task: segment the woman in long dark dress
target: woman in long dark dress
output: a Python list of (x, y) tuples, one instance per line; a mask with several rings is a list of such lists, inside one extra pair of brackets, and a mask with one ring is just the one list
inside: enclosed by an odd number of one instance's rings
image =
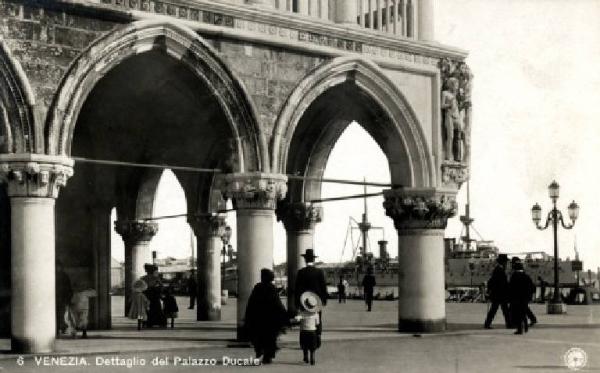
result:
[(256, 284), (248, 300), (245, 316), (245, 330), (254, 347), (257, 359), (263, 356), (262, 364), (269, 364), (275, 356), (277, 348), (276, 341), (278, 336), (289, 322), (286, 310), (281, 301), (277, 290), (273, 284), (274, 274), (270, 269), (261, 269), (261, 282)]
[(149, 301), (149, 306), (148, 315), (146, 323), (146, 327), (151, 327), (155, 325), (162, 327), (167, 327), (167, 320), (164, 313), (161, 300), (162, 288), (162, 283), (161, 283), (158, 271), (158, 267), (152, 264), (145, 264), (144, 268), (147, 274), (141, 278), (147, 283), (148, 287), (144, 292)]

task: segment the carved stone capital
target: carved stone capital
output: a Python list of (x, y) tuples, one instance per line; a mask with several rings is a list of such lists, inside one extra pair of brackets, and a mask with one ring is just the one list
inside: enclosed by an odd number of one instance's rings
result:
[(463, 183), (469, 179), (469, 169), (467, 165), (463, 163), (446, 161), (441, 165), (442, 171), (442, 180), (444, 187), (449, 188), (455, 189), (459, 189)]
[(408, 188), (399, 188), (401, 189), (388, 190), (384, 191), (384, 196), (385, 200), (383, 205), (387, 216), (391, 217), (397, 230), (418, 229), (445, 229), (447, 224), (447, 219), (455, 215), (457, 211), (456, 192), (449, 190), (443, 190), (431, 188), (424, 189)]
[(8, 183), (8, 197), (36, 197), (57, 198), (60, 188), (66, 185), (68, 178), (73, 175), (73, 160), (65, 157), (60, 157), (36, 154), (2, 154), (0, 157), (0, 181)]
[(287, 191), (287, 177), (279, 174), (267, 174), (266, 173), (240, 173), (228, 174), (224, 176), (225, 184), (223, 191), (224, 198), (232, 198), (235, 209), (275, 209), (277, 201), (285, 198)]
[(224, 235), (227, 226), (226, 221), (226, 216), (221, 214), (215, 214), (213, 215), (195, 216), (188, 219), (188, 222), (197, 237), (221, 237)]
[(142, 242), (148, 242), (155, 236), (158, 231), (158, 223), (154, 222), (140, 221), (115, 221), (115, 231), (122, 236), (123, 240), (128, 244), (134, 244)]
[(315, 205), (311, 203), (300, 202), (292, 203), (286, 201), (278, 204), (276, 211), (277, 219), (278, 221), (282, 221), (287, 231), (298, 231), (310, 229), (313, 229), (315, 224), (322, 221), (323, 210), (321, 206)]

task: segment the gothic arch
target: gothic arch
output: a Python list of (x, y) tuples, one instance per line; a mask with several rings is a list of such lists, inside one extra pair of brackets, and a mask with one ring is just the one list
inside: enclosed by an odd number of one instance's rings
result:
[[(425, 187), (435, 185), (436, 172), (432, 155), (416, 115), (400, 90), (374, 63), (357, 57), (339, 57), (325, 63), (314, 71), (301, 82), (290, 96), (280, 114), (274, 130), (274, 134), (271, 145), (273, 172), (286, 172), (290, 149), (298, 124), (311, 105), (323, 94), (334, 87), (349, 83), (354, 84), (357, 90), (369, 97), (386, 115), (388, 119), (384, 131), (394, 144), (387, 149), (398, 148), (393, 152), (384, 150), (390, 164), (392, 179), (392, 183), (409, 187)], [(315, 153), (309, 159), (305, 174), (314, 177), (322, 176), (322, 171), (333, 145), (327, 145), (324, 150), (317, 150), (316, 144), (311, 151)], [(333, 142), (342, 133), (333, 129), (330, 133), (324, 133), (316, 142)], [(319, 170), (311, 169), (311, 164), (318, 165)], [(314, 196), (316, 191), (309, 193)]]
[(41, 144), (37, 142), (36, 129), (33, 115), (35, 100), (33, 93), (28, 80), (20, 65), (12, 55), (4, 40), (0, 40), (0, 136), (4, 136), (0, 142), (0, 153), (16, 153), (39, 152)]
[(214, 93), (230, 125), (235, 141), (239, 172), (260, 170), (269, 166), (266, 142), (259, 128), (256, 112), (249, 95), (241, 82), (207, 42), (192, 30), (183, 26), (164, 21), (139, 21), (112, 32), (98, 40), (79, 56), (70, 67), (61, 84), (50, 111), (46, 125), (47, 153), (55, 155), (70, 155), (74, 131), (79, 112), (87, 97), (98, 81), (109, 71), (127, 58), (135, 55), (158, 50), (183, 63)]

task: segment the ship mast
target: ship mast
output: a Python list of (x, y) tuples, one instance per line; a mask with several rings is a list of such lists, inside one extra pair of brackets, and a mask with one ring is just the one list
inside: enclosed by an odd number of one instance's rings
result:
[(471, 243), (472, 241), (470, 233), (470, 227), (474, 220), (470, 215), (470, 182), (471, 181), (467, 180), (467, 202), (465, 208), (465, 215), (460, 216), (460, 220), (463, 224), (465, 228), (465, 235), (461, 236), (461, 240), (465, 243), (467, 251), (471, 249)]
[(368, 233), (371, 228), (371, 225), (368, 220), (367, 203), (367, 195), (366, 178), (364, 178), (365, 183), (364, 188), (364, 195), (363, 199), (364, 205), (364, 211), (362, 215), (362, 221), (358, 225), (361, 232), (362, 240), (362, 246), (360, 254), (363, 258), (366, 258), (368, 239)]

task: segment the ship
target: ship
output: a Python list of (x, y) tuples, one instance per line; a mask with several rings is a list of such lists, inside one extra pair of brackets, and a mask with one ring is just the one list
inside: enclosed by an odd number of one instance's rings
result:
[[(357, 298), (362, 297), (361, 282), (368, 269), (372, 268), (376, 280), (375, 299), (398, 299), (398, 258), (391, 258), (387, 249), (387, 241), (382, 227), (375, 227), (369, 222), (366, 200), (368, 194), (364, 191), (364, 210), (360, 221), (350, 217), (341, 255), (342, 258), (350, 237), (352, 251), (352, 260), (333, 263), (317, 262), (316, 266), (324, 271), (329, 294), (333, 297), (337, 296), (337, 285), (341, 277), (348, 283), (347, 296)], [(460, 238), (444, 238), (445, 254), (444, 258), (446, 295), (448, 301), (485, 301), (485, 288), (495, 266), (500, 250), (492, 240), (485, 240), (475, 229), (473, 225), (474, 220), (470, 215), (470, 196), (469, 185), (467, 181), (467, 202), (465, 206), (465, 215), (460, 217), (463, 227)], [(529, 251), (517, 253), (505, 253), (509, 258), (518, 257), (524, 265), (525, 272), (531, 277), (538, 287), (543, 282), (548, 292), (554, 285), (554, 257), (542, 251)], [(575, 260), (559, 258), (559, 287), (568, 294), (569, 290), (586, 284), (598, 288), (600, 281), (600, 270), (594, 274), (588, 270), (588, 279), (581, 282), (579, 276), (584, 266), (575, 247), (576, 256)], [(222, 287), (234, 295), (237, 291), (237, 273), (234, 259), (230, 256), (230, 264), (222, 267)], [(282, 289), (282, 294), (286, 294), (286, 283), (285, 263), (275, 267), (278, 286)], [(379, 251), (377, 257), (370, 249), (370, 234), (371, 230), (381, 230), (384, 239), (377, 241)], [(472, 238), (471, 231), (477, 232), (478, 239)], [(360, 231), (358, 239), (354, 239), (354, 231)]]

